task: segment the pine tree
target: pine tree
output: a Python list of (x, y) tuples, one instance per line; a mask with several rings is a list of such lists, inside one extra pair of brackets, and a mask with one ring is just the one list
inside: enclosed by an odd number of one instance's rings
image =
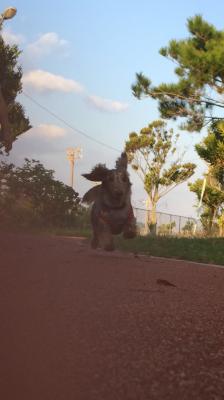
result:
[(136, 74), (136, 83), (132, 85), (133, 94), (139, 99), (146, 96), (158, 100), (160, 114), (162, 118), (171, 119), (175, 120), (180, 117), (185, 120), (181, 127), (190, 131), (200, 131), (205, 124), (224, 118), (222, 114), (224, 107), (224, 100), (220, 97), (224, 92), (224, 31), (216, 29), (213, 25), (205, 21), (200, 15), (197, 15), (188, 19), (187, 26), (189, 33), (189, 38), (182, 40), (171, 40), (167, 47), (160, 49), (160, 54), (176, 64), (175, 73), (177, 77), (177, 83), (163, 83), (157, 86), (153, 85), (150, 79), (146, 77), (143, 73)]
[[(208, 172), (206, 175), (206, 187), (202, 202), (203, 208), (203, 212), (201, 218), (204, 226), (210, 235), (216, 219), (221, 219), (222, 221), (224, 210), (224, 122), (219, 121), (213, 123), (208, 131), (208, 134), (201, 143), (195, 146), (198, 154), (208, 165)], [(202, 179), (198, 179), (195, 183), (189, 185), (191, 191), (195, 193), (199, 200), (201, 196), (203, 181)]]
[(20, 66), (18, 66), (18, 58), (20, 54), (20, 51), (16, 45), (10, 46), (6, 44), (0, 34), (0, 150), (5, 149), (7, 153), (11, 150), (12, 144), (16, 139), (20, 135), (31, 128), (29, 120), (25, 115), (22, 105), (16, 100), (16, 96), (22, 91), (22, 70)]

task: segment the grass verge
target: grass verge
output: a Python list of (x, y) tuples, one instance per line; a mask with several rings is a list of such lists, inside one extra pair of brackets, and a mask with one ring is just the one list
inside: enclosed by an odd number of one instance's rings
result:
[(5, 233), (22, 234), (43, 235), (61, 236), (65, 236), (70, 237), (70, 236), (77, 237), (83, 237), (87, 238), (87, 239), (91, 237), (91, 233), (90, 229), (81, 228), (51, 227), (34, 227), (36, 226), (30, 227), (5, 227), (1, 227), (0, 225), (0, 233)]
[(176, 258), (186, 260), (208, 263), (215, 264), (224, 265), (224, 238), (190, 238), (154, 237), (147, 236), (143, 237), (137, 237), (132, 240), (125, 240), (121, 237), (116, 237), (116, 244), (117, 248), (123, 251), (126, 251), (156, 256), (171, 258)]
[[(224, 238), (189, 238), (163, 237), (139, 236), (131, 240), (124, 240), (122, 236), (117, 236), (115, 239), (115, 244), (117, 249), (124, 251), (161, 257), (174, 258), (220, 265), (224, 265)], [(84, 237), (89, 240), (92, 234), (90, 229), (74, 228), (54, 228), (56, 227), (47, 228), (20, 229), (22, 228), (14, 229), (5, 229), (0, 227), (0, 232), (23, 233), (23, 234), (27, 233), (41, 235), (68, 236)]]

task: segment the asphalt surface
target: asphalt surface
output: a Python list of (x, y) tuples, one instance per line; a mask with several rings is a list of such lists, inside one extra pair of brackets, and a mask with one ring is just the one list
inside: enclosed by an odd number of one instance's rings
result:
[(110, 253), (89, 250), (88, 244), (83, 239), (9, 235), (0, 235), (0, 324), (0, 399), (7, 400), (172, 400), (220, 400), (224, 398), (224, 270), (190, 263), (127, 255), (118, 252)]

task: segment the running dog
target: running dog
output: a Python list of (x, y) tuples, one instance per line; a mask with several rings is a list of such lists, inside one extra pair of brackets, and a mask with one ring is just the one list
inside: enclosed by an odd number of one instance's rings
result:
[(82, 175), (88, 180), (96, 182), (101, 182), (101, 184), (95, 186), (85, 193), (82, 201), (89, 204), (93, 203), (91, 213), (91, 221), (93, 232), (93, 237), (91, 243), (92, 248), (96, 249), (98, 246), (102, 246), (105, 250), (110, 251), (114, 250), (113, 235), (123, 233), (124, 238), (128, 239), (136, 237), (136, 221), (133, 213), (133, 209), (131, 203), (131, 184), (127, 168), (128, 162), (126, 153), (122, 153), (120, 157), (117, 159), (115, 169), (108, 169), (105, 164), (99, 164), (94, 167), (90, 173)]

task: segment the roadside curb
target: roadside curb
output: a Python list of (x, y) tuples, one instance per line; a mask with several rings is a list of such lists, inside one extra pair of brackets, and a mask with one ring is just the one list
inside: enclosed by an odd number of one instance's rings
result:
[[(90, 247), (89, 251), (92, 257), (93, 256), (99, 256), (116, 258), (118, 257), (122, 258), (126, 258), (128, 256), (132, 258), (144, 258), (151, 259), (164, 260), (170, 262), (186, 263), (193, 264), (204, 267), (210, 267), (215, 268), (224, 269), (224, 265), (215, 264), (195, 261), (184, 259), (180, 259), (169, 257), (154, 256), (149, 254), (137, 253), (136, 254), (132, 252), (128, 251), (115, 250), (114, 252), (106, 252), (102, 249), (92, 250)], [(88, 238), (84, 237), (67, 236), (63, 236), (64, 240), (69, 238), (71, 239), (80, 240), (82, 243), (86, 238), (88, 242)]]
[[(200, 262), (184, 259), (179, 259), (168, 257), (163, 257), (150, 255), (142, 254), (138, 254), (138, 257), (143, 257), (160, 260), (171, 261), (180, 262), (184, 263), (195, 264), (199, 266), (206, 267), (210, 267), (224, 269), (224, 265), (214, 264)], [(129, 253), (130, 255), (133, 253)]]

